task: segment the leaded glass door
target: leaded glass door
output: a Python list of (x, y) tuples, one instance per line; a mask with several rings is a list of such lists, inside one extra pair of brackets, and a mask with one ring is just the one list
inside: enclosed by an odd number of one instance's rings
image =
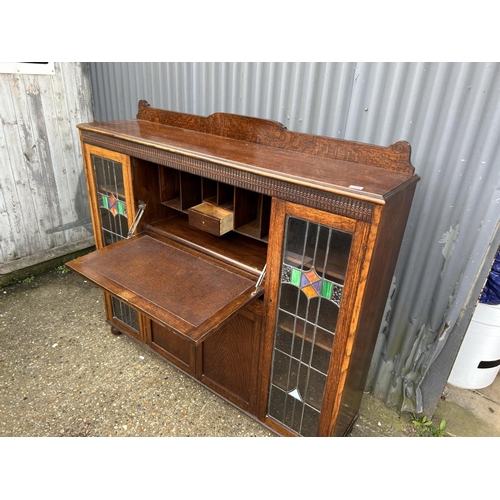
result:
[[(348, 279), (348, 273), (355, 267), (359, 268), (359, 237), (356, 233), (356, 221), (287, 203), (277, 202), (278, 206), (286, 207), (279, 216), (280, 208), (276, 208), (274, 221), (281, 231), (272, 243), (274, 249), (269, 276), (273, 283), (268, 288), (274, 308), (269, 314), (272, 331), (272, 341), (266, 417), (294, 434), (305, 436), (319, 435), (326, 391), (332, 384), (329, 378), (340, 357), (339, 353), (343, 348), (351, 307), (344, 308), (346, 287), (352, 298), (353, 281)], [(343, 330), (340, 345), (336, 342), (339, 330)], [(330, 398), (328, 405), (330, 412), (332, 405)], [(353, 264), (353, 254), (358, 262)], [(331, 360), (337, 350), (336, 358)]]
[(90, 194), (93, 207), (92, 213), (94, 220), (96, 247), (100, 248), (116, 242), (127, 237), (128, 231), (134, 217), (135, 211), (133, 200), (130, 167), (130, 160), (128, 156), (93, 146), (86, 145), (86, 158), (87, 176), (91, 184)]
[[(135, 214), (129, 156), (90, 145), (85, 145), (87, 177), (90, 184), (89, 192), (91, 203), (96, 248), (101, 248), (126, 238)], [(139, 317), (138, 312), (126, 304), (108, 294), (104, 294), (108, 312), (112, 322), (135, 336), (140, 336)]]

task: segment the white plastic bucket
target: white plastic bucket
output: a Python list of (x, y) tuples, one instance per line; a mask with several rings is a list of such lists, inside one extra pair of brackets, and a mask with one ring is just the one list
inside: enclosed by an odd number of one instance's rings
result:
[(448, 381), (451, 385), (468, 389), (478, 389), (487, 387), (493, 383), (500, 370), (500, 305), (491, 305), (478, 303), (455, 362)]

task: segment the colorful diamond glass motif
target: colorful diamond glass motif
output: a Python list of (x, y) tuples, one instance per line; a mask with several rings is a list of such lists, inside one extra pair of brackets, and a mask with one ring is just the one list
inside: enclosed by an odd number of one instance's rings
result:
[(314, 268), (306, 272), (302, 272), (301, 276), (300, 285), (301, 290), (305, 293), (308, 298), (317, 297), (321, 292), (321, 278), (317, 274)]
[(282, 273), (282, 281), (286, 283), (290, 283), (296, 286), (310, 299), (316, 297), (322, 297), (333, 302), (339, 306), (342, 293), (343, 285), (321, 278), (317, 273), (314, 267), (307, 271), (303, 271), (285, 264)]
[(116, 198), (113, 194), (107, 195), (101, 193), (101, 206), (109, 211), (113, 216), (120, 215), (127, 216), (126, 211), (126, 203)]
[(108, 198), (109, 205), (109, 209), (111, 213), (115, 216), (117, 215), (118, 211), (118, 200), (113, 196), (115, 195), (110, 195)]

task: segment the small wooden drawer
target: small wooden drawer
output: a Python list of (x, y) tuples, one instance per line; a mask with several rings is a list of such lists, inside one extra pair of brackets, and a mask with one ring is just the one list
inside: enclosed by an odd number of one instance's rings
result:
[(190, 208), (188, 211), (189, 217), (189, 222), (192, 226), (218, 236), (224, 234), (233, 229), (233, 212), (212, 204), (205, 202)]

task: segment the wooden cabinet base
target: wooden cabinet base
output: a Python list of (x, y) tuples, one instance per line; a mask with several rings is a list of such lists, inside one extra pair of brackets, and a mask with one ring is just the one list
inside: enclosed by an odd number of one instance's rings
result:
[(149, 327), (146, 341), (149, 346), (164, 357), (190, 375), (195, 375), (195, 346), (173, 331), (150, 320), (146, 322)]
[[(256, 419), (256, 403), (259, 371), (258, 365), (263, 305), (261, 301), (256, 301), (242, 310), (199, 345), (195, 345), (173, 331), (147, 318), (141, 318), (141, 323), (144, 327), (144, 341), (140, 341), (169, 362), (220, 396)], [(114, 324), (111, 329), (113, 334), (125, 333), (138, 340), (137, 336), (124, 329), (120, 330)]]
[(260, 341), (262, 302), (255, 302), (243, 310), (200, 345), (197, 351), (197, 379), (241, 408), (251, 413), (255, 413), (257, 391), (258, 359)]

